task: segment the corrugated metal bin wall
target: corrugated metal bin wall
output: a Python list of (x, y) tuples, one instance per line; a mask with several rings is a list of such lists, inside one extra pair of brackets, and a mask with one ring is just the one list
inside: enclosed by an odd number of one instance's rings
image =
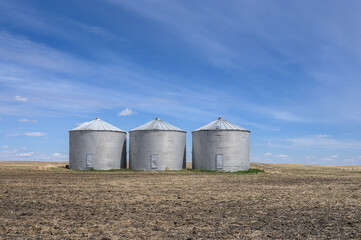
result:
[(231, 172), (249, 169), (250, 159), (250, 131), (237, 126), (226, 121), (222, 118), (192, 132), (192, 168), (195, 169), (215, 170), (224, 171), (231, 171)]
[(129, 162), (130, 169), (137, 170), (180, 170), (185, 167), (186, 155), (186, 132), (157, 118), (156, 119), (130, 131)]
[(123, 131), (99, 119), (97, 119), (91, 122), (85, 124), (88, 126), (84, 125), (69, 131), (69, 169), (86, 170), (90, 169), (103, 170), (126, 168), (126, 132)]

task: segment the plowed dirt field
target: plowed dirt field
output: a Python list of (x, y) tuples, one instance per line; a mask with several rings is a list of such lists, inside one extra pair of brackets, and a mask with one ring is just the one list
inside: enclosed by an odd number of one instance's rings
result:
[(361, 173), (348, 168), (328, 170), (308, 166), (292, 165), (252, 164), (254, 168), (264, 169), (266, 173), (247, 174), (196, 172), (189, 171), (175, 172), (145, 172), (123, 171), (93, 172), (73, 171), (64, 168), (65, 163), (17, 162), (0, 162), (0, 239), (361, 239)]

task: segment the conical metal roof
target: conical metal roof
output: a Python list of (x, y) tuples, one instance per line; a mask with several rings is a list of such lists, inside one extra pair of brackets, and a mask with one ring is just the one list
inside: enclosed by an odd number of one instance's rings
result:
[(204, 131), (215, 130), (234, 131), (250, 131), (235, 124), (229, 122), (225, 120), (221, 117), (219, 117), (218, 120), (216, 120), (195, 130), (193, 131)]
[(98, 118), (95, 119), (95, 120), (88, 122), (86, 122), (79, 126), (75, 128), (70, 130), (71, 131), (83, 131), (87, 130), (94, 131), (107, 131), (124, 132), (124, 133), (126, 132), (122, 130), (102, 120)]
[(148, 130), (165, 131), (180, 131), (185, 132), (185, 131), (160, 119), (159, 118), (155, 118), (155, 120), (153, 120), (145, 124), (131, 130), (129, 131), (139, 131)]

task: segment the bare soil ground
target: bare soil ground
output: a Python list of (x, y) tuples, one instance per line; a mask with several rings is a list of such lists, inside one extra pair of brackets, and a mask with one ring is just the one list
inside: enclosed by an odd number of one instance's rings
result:
[(345, 167), (342, 171), (335, 168), (325, 169), (314, 166), (297, 165), (253, 164), (253, 168), (265, 169), (266, 173), (248, 174), (216, 173), (184, 171), (180, 172), (139, 172), (129, 171), (91, 172), (73, 171), (64, 168), (65, 163), (19, 162), (0, 162), (0, 239), (361, 239), (361, 172), (353, 171), (351, 167)]

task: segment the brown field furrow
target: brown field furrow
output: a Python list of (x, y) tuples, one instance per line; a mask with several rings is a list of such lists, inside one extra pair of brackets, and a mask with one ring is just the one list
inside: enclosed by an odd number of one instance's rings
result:
[(0, 238), (5, 239), (361, 239), (361, 173), (355, 171), (315, 169), (317, 166), (257, 164), (252, 166), (265, 169), (265, 173), (241, 175), (242, 174), (195, 172), (139, 172), (127, 171), (105, 172), (84, 172), (67, 170), (64, 163), (39, 163), (0, 162)]

